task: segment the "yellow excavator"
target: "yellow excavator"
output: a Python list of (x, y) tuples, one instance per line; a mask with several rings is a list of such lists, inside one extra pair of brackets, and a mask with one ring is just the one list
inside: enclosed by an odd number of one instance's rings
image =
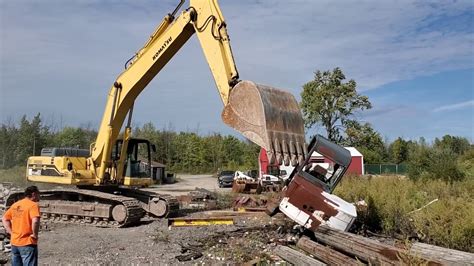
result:
[[(91, 145), (90, 150), (63, 148), (43, 149), (41, 156), (29, 157), (27, 164), (27, 177), (28, 181), (67, 185), (75, 185), (77, 189), (55, 189), (42, 191), (41, 207), (44, 219), (88, 224), (107, 227), (121, 227), (137, 221), (146, 213), (158, 217), (164, 217), (180, 206), (174, 197), (137, 189), (152, 184), (150, 154), (154, 147), (148, 140), (131, 138), (131, 125), (134, 103), (140, 93), (187, 41), (193, 34), (197, 35), (223, 103), (222, 119), (224, 123), (240, 132), (246, 137), (266, 150), (271, 161), (286, 165), (290, 164), (294, 165), (304, 161), (307, 151), (305, 141), (303, 121), (299, 107), (293, 95), (284, 91), (250, 81), (240, 80), (234, 61), (227, 31), (227, 25), (216, 0), (189, 0), (189, 7), (176, 16), (185, 1), (181, 0), (173, 12), (165, 17), (144, 45), (125, 65), (125, 69), (116, 79), (108, 94), (106, 106), (96, 141)], [(8, 198), (7, 206), (15, 201), (20, 195)], [(128, 123), (120, 134), (126, 118)]]

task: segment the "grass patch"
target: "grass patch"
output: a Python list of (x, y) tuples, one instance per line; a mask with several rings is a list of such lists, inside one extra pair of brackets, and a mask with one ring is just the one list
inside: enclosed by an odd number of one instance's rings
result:
[(41, 190), (42, 189), (50, 189), (58, 185), (54, 184), (42, 183), (35, 182), (31, 182), (26, 179), (26, 166), (17, 166), (7, 169), (0, 169), (0, 182), (10, 182), (14, 184), (16, 186), (21, 188), (25, 188), (29, 186), (35, 185), (36, 186)]
[(32, 184), (32, 183), (27, 181), (26, 179), (26, 175), (25, 170), (26, 172), (26, 167), (17, 166), (12, 168), (6, 169), (1, 169), (0, 172), (0, 182), (10, 182), (17, 186), (24, 187), (25, 187)]
[[(356, 231), (367, 230), (388, 235), (402, 239), (415, 237), (426, 243), (470, 252), (474, 252), (474, 193), (474, 178), (470, 177), (463, 181), (450, 183), (439, 180), (425, 180), (413, 181), (405, 178), (389, 177), (346, 177), (334, 192), (347, 201), (352, 202), (364, 199), (368, 205), (368, 211), (358, 217)], [(421, 208), (434, 199), (439, 200), (425, 208)], [(423, 209), (414, 212), (419, 208)]]

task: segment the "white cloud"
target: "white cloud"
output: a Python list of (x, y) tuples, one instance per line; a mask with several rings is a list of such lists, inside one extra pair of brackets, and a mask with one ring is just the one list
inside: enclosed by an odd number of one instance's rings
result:
[[(433, 112), (450, 111), (462, 109), (467, 108), (473, 108), (474, 106), (474, 100), (469, 100), (471, 101), (467, 101), (454, 104), (445, 105), (434, 109)], [(473, 111), (474, 113), (474, 108)]]

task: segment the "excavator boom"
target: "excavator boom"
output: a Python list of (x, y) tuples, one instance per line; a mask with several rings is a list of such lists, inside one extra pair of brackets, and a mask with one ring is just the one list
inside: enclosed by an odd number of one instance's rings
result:
[[(78, 190), (51, 190), (43, 193), (44, 214), (53, 220), (57, 217), (66, 220), (109, 226), (125, 226), (139, 220), (144, 213), (157, 217), (164, 217), (179, 207), (176, 198), (135, 188), (153, 184), (153, 177), (151, 169), (151, 152), (154, 146), (147, 140), (132, 139), (131, 124), (135, 100), (151, 81), (175, 55), (193, 34), (197, 36), (209, 66), (224, 107), (222, 118), (225, 123), (240, 132), (249, 139), (267, 150), (269, 159), (278, 163), (293, 164), (304, 161), (306, 149), (302, 116), (295, 98), (288, 92), (249, 81), (241, 81), (236, 68), (223, 15), (216, 0), (189, 0), (190, 6), (177, 15), (184, 1), (182, 0), (174, 11), (166, 16), (142, 47), (125, 65), (125, 69), (116, 79), (109, 91), (107, 101), (96, 141), (91, 146), (90, 152), (73, 148), (61, 149), (53, 149), (41, 155), (28, 158), (27, 177), (29, 181), (78, 186)], [(122, 130), (126, 117), (127, 122)]]
[[(290, 93), (267, 86), (248, 81), (240, 81), (233, 57), (224, 19), (216, 0), (190, 0), (190, 7), (183, 11), (178, 17), (174, 17), (183, 1), (173, 13), (167, 16), (151, 36), (144, 46), (128, 63), (127, 68), (116, 80), (110, 91), (98, 137), (92, 151), (91, 163), (96, 171), (97, 184), (102, 183), (107, 169), (111, 168), (112, 163), (109, 156), (113, 145), (119, 134), (127, 114), (131, 116), (132, 108), (135, 100), (148, 83), (153, 79), (194, 33), (197, 35), (213, 76), (224, 106), (222, 118), (225, 123), (268, 151), (270, 160), (275, 160), (279, 163), (290, 164), (294, 165), (304, 160), (306, 150), (303, 121), (301, 113), (295, 98)], [(126, 131), (127, 136), (131, 130)]]

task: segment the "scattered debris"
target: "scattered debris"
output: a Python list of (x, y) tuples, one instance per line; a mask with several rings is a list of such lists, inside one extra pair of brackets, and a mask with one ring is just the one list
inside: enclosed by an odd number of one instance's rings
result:
[(415, 210), (409, 212), (408, 214), (411, 214), (419, 211), (438, 201), (438, 198), (436, 198), (425, 205)]
[(258, 181), (256, 180), (250, 179), (252, 180), (246, 179), (234, 179), (232, 187), (232, 192), (237, 193), (241, 193), (258, 194), (262, 191)]
[(13, 184), (14, 183), (8, 182), (0, 182), (0, 214), (2, 214), (5, 210), (6, 205), (6, 201), (9, 195), (13, 193), (21, 192), (22, 190), (18, 187)]
[(180, 210), (206, 210), (215, 209), (217, 206), (217, 194), (203, 188), (196, 188), (195, 190), (190, 192), (186, 195), (176, 196), (180, 204)]
[(268, 202), (267, 198), (263, 197), (258, 197), (250, 195), (244, 195), (238, 197), (234, 199), (233, 206), (234, 210), (244, 207), (245, 208), (253, 208), (266, 207), (266, 206)]
[(175, 257), (179, 261), (181, 262), (186, 261), (194, 260), (199, 258), (203, 256), (204, 255), (200, 252), (192, 251), (194, 252), (188, 253), (190, 254), (179, 255)]

